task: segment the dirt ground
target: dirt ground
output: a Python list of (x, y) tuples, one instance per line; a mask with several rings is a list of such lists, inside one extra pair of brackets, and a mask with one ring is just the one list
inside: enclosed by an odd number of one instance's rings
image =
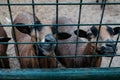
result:
[[(82, 7), (81, 18), (80, 20), (81, 24), (91, 24), (96, 23), (96, 24), (100, 23), (101, 14), (102, 10), (100, 9), (100, 5), (83, 5)], [(56, 6), (54, 5), (38, 5), (36, 6), (35, 7), (35, 12), (37, 17), (41, 20), (45, 20), (48, 22), (45, 24), (51, 24), (51, 21), (54, 16), (55, 18), (56, 12)], [(105, 11), (104, 17), (102, 23), (120, 23), (120, 4), (118, 5), (107, 5)], [(77, 5), (59, 5), (59, 13), (58, 11), (59, 16), (64, 16), (69, 17), (76, 23), (78, 22), (79, 6)], [(10, 19), (9, 10), (8, 11), (8, 6), (0, 6), (0, 22), (3, 24), (10, 24), (6, 19), (6, 18)], [(11, 7), (12, 11), (12, 16), (14, 20), (15, 15), (20, 12), (24, 12), (25, 11), (33, 13), (32, 12), (32, 6), (13, 6)], [(112, 61), (111, 67), (120, 67), (120, 57), (114, 57)], [(17, 59), (10, 59), (10, 63), (11, 68), (19, 68), (19, 64)], [(103, 59), (101, 67), (108, 67), (109, 63), (111, 59), (110, 57), (103, 57)], [(7, 52), (9, 56), (15, 56), (14, 47), (13, 49), (13, 44), (10, 44)], [(11, 3), (31, 3), (32, 0), (10, 0)], [(50, 3), (55, 2), (57, 1), (55, 0), (34, 0), (36, 4), (41, 2), (45, 3), (50, 2)], [(71, 3), (74, 2), (78, 2), (81, 0), (59, 0), (59, 2), (67, 2)], [(5, 27), (5, 29), (9, 37), (11, 37), (11, 27)], [(89, 3), (94, 2), (96, 1), (94, 0), (83, 0), (83, 2)], [(108, 2), (120, 2), (120, 0), (108, 0)], [(117, 54), (120, 54), (120, 44), (118, 44), (118, 49)], [(0, 3), (7, 3), (7, 0), (0, 0)], [(87, 27), (85, 26), (81, 27), (84, 29), (87, 29)], [(116, 40), (117, 36), (115, 36), (114, 40)], [(115, 25), (111, 26), (113, 27), (117, 26)], [(12, 42), (13, 42), (13, 40), (9, 41)], [(119, 26), (120, 26), (120, 25), (116, 25)]]

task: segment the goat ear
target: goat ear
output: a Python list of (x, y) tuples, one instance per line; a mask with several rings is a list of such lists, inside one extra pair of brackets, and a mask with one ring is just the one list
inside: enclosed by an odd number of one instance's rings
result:
[(79, 29), (78, 31), (78, 35), (77, 33), (77, 30), (74, 31), (75, 35), (77, 35), (80, 37), (87, 38), (88, 36), (87, 37), (87, 32), (83, 30)]
[[(30, 27), (25, 25), (24, 23), (16, 23), (16, 25), (19, 25), (19, 26), (16, 26), (16, 28), (21, 32), (26, 34), (30, 34), (31, 33), (31, 30)], [(21, 26), (20, 26), (21, 25)]]
[(71, 37), (71, 34), (65, 33), (66, 32), (62, 32), (57, 34), (57, 38), (58, 40), (62, 40), (67, 39)]
[(0, 42), (7, 42), (12, 38), (0, 38)]
[(120, 27), (117, 27), (113, 28), (114, 33), (112, 34), (114, 35), (118, 34), (120, 31)]

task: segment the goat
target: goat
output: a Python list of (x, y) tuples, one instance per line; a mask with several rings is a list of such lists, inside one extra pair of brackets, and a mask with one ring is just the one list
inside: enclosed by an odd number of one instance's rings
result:
[[(81, 29), (77, 30), (77, 26), (58, 26), (58, 31), (56, 34), (56, 30), (57, 30), (55, 26), (52, 26), (53, 34), (57, 37), (55, 38), (59, 40), (57, 41), (61, 43), (64, 42), (75, 42), (77, 38), (76, 35), (80, 36), (78, 37), (78, 41), (81, 42), (88, 41), (88, 43), (78, 43), (77, 47), (76, 48), (76, 44), (58, 44), (55, 50), (56, 50), (57, 53), (55, 54), (58, 56), (72, 56), (87, 55), (104, 54), (109, 54), (109, 52), (108, 51), (112, 52), (110, 54), (114, 54), (115, 44), (109, 43), (104, 43), (100, 45), (94, 46), (96, 45), (90, 42), (91, 41), (95, 38), (96, 39), (97, 34), (98, 36), (98, 27), (94, 26), (89, 29), (91, 30), (85, 31)], [(68, 58), (62, 57), (64, 58), (59, 57), (57, 58), (60, 63), (64, 66), (68, 68), (72, 68), (77, 67), (75, 68), (84, 67), (100, 67), (102, 59), (102, 57), (98, 56), (94, 56), (90, 57), (78, 57), (74, 58), (68, 57), (70, 58), (66, 57)], [(103, 41), (111, 42), (112, 40), (112, 36), (118, 34), (119, 30), (118, 32), (119, 27), (117, 27), (113, 29), (110, 27), (102, 26), (100, 32), (100, 39)], [(63, 25), (68, 24), (72, 24), (73, 22), (72, 20), (66, 17), (58, 17), (58, 25), (62, 24)], [(56, 20), (54, 18), (52, 24), (56, 24)], [(95, 49), (96, 47), (96, 51)], [(76, 50), (77, 48), (77, 52)]]
[[(18, 25), (20, 26), (15, 26), (12, 30), (12, 35), (14, 40), (16, 40), (16, 42), (37, 42), (35, 41), (40, 42), (56, 42), (56, 41), (52, 34), (51, 27), (46, 26), (48, 27), (42, 25), (38, 18), (34, 15), (28, 12), (24, 12), (20, 13), (16, 16), (14, 20), (14, 24)], [(15, 49), (17, 50), (17, 45), (18, 47), (19, 52), (18, 56), (41, 56), (45, 57), (43, 56), (48, 56), (49, 58), (24, 58), (20, 58), (20, 62), (21, 68), (52, 68), (56, 67), (56, 59), (54, 58), (50, 58), (51, 55), (52, 56), (54, 56), (54, 50), (55, 44), (50, 43), (49, 45), (49, 43), (43, 44), (37, 43), (39, 44), (21, 44), (15, 45)], [(27, 26), (24, 24), (39, 24), (39, 26)], [(13, 31), (15, 31), (15, 35), (14, 36)], [(16, 52), (17, 54), (17, 51)]]
[[(8, 37), (1, 23), (0, 24), (0, 42), (7, 42), (12, 38), (8, 38)], [(4, 58), (2, 59), (1, 57), (0, 62), (0, 68), (10, 68), (9, 61), (9, 59), (8, 58)], [(8, 44), (0, 44), (0, 56), (7, 56), (6, 50), (7, 51)]]

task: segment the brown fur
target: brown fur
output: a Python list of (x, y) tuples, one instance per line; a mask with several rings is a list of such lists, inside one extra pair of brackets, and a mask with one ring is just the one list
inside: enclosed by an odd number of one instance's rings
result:
[[(47, 58), (49, 59), (43, 58), (20, 58), (21, 69), (22, 68), (52, 68), (56, 67), (56, 59), (54, 58)], [(33, 44), (18, 44), (19, 54), (19, 56), (37, 56), (35, 53), (35, 49), (33, 48)], [(34, 24), (32, 23), (34, 22), (33, 15), (31, 13), (23, 12), (24, 13), (19, 13), (14, 20), (14, 24), (17, 23)], [(34, 33), (31, 33), (31, 36), (27, 34), (22, 33), (15, 28), (13, 29), (15, 29), (16, 37), (17, 42), (35, 42)], [(39, 36), (45, 35), (41, 33), (43, 32), (38, 32), (37, 30), (37, 35), (38, 41), (41, 37)], [(39, 20), (37, 19), (39, 18), (35, 17), (35, 21)], [(54, 52), (53, 54), (50, 56), (54, 56)], [(15, 38), (14, 34), (13, 37), (14, 38)], [(45, 29), (44, 27), (43, 29)], [(16, 49), (16, 46), (15, 47)]]
[[(102, 39), (100, 40), (109, 39), (110, 39), (114, 36), (112, 36), (108, 33), (107, 28), (106, 26), (101, 26), (100, 31), (100, 35), (98, 36)], [(95, 26), (97, 30), (99, 30), (99, 26)]]
[[(0, 56), (7, 56), (6, 50), (7, 51), (8, 44), (0, 44)], [(0, 65), (2, 66), (0, 68), (10, 68), (9, 63), (9, 59), (7, 58), (2, 58), (4, 59), (0, 59), (1, 62), (0, 63), (3, 63), (1, 64)], [(0, 27), (0, 37), (4, 37), (7, 38), (7, 35), (3, 27)]]
[[(102, 59), (101, 57), (78, 57), (80, 58), (76, 57), (78, 58), (59, 58), (58, 59), (61, 63), (63, 66), (70, 68), (75, 67), (79, 68), (80, 67), (100, 67)], [(76, 45), (74, 44), (58, 44), (58, 52), (60, 53), (55, 53), (59, 56), (74, 56), (75, 57), (75, 55)], [(84, 44), (79, 43), (78, 45), (80, 46), (77, 47), (77, 51), (76, 56), (83, 55), (89, 55), (98, 54), (95, 52), (94, 54), (94, 51), (95, 47), (90, 43), (84, 45)], [(58, 40), (58, 42), (62, 42), (60, 41)]]
[[(90, 43), (78, 43), (77, 49), (77, 53), (76, 50), (76, 44), (72, 44), (68, 43), (70, 44), (58, 44), (57, 50), (59, 51), (55, 54), (58, 56), (73, 56), (77, 55), (75, 56), (84, 55), (88, 55), (86, 54), (90, 55), (97, 54), (96, 51), (94, 54), (94, 51), (95, 47)], [(78, 57), (74, 58), (58, 58), (58, 59), (62, 65), (68, 68), (70, 68), (77, 67), (75, 68), (84, 67), (100, 67), (102, 58), (100, 57)], [(66, 32), (72, 35), (70, 38), (63, 40), (59, 40), (58, 38), (58, 42), (75, 42), (77, 38), (77, 37), (74, 33), (75, 30), (77, 30), (77, 26), (62, 26), (60, 27), (59, 25), (58, 30), (58, 32)], [(59, 17), (58, 20), (58, 24), (72, 24), (73, 22), (72, 23), (71, 19), (63, 17)], [(79, 37), (78, 36), (78, 41), (81, 42), (83, 42), (83, 40)], [(56, 20), (54, 20), (53, 23), (54, 25), (56, 22)]]

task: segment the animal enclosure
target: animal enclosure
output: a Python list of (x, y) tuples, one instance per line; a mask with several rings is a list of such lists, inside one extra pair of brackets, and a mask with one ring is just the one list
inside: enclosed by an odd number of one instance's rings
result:
[[(88, 80), (90, 79), (97, 80), (102, 79), (106, 80), (107, 79), (111, 80), (120, 78), (120, 38), (119, 40), (120, 32), (119, 28), (120, 26), (120, 1), (118, 0), (99, 0), (99, 2), (96, 2), (96, 0), (1, 0), (0, 3), (0, 21), (4, 27), (5, 30), (7, 34), (11, 39), (9, 42), (0, 42), (0, 44), (8, 44), (7, 52), (7, 56), (4, 56), (0, 55), (1, 60), (5, 58), (9, 58), (10, 67), (11, 68), (7, 69), (2, 68), (0, 71), (0, 79), (57, 79), (73, 79), (71, 80), (82, 79)], [(38, 36), (36, 28), (40, 26), (47, 28), (50, 27), (54, 28), (53, 32), (53, 36), (57, 39), (53, 42), (46, 41), (46, 42), (39, 41), (42, 40), (37, 37), (36, 38), (33, 42), (33, 38), (32, 41), (25, 39), (26, 41), (21, 42), (20, 41), (15, 39), (20, 35), (19, 33), (13, 29), (17, 26), (19, 28), (35, 28), (34, 32), (36, 36)], [(19, 45), (39, 45), (37, 44), (43, 45), (50, 44), (54, 44), (56, 45), (53, 56), (40, 55), (35, 53), (40, 51), (37, 48), (33, 49), (35, 54), (35, 55), (30, 56), (30, 55), (19, 56), (19, 52), (25, 49), (19, 49)], [(31, 58), (37, 59), (39, 62), (39, 59), (55, 59), (55, 67), (52, 67), (52, 69), (48, 67), (28, 67), (21, 67), (22, 63), (22, 59), (33, 59)], [(18, 13), (25, 13), (23, 12), (27, 12), (32, 14), (32, 20), (31, 20), (27, 22), (29, 19), (22, 21), (17, 19), (19, 18), (16, 16), (20, 14)], [(100, 35), (101, 36), (108, 39), (108, 35), (104, 34), (103, 30), (103, 26), (109, 26), (109, 28), (107, 27), (106, 31), (117, 35), (111, 36), (115, 38), (113, 38), (109, 37), (113, 40), (109, 41), (103, 40), (99, 40)], [(95, 30), (97, 25), (97, 32), (93, 33), (94, 34), (98, 33), (92, 41), (93, 37), (89, 36), (89, 38), (87, 33), (92, 32), (91, 28)], [(36, 64), (43, 65), (45, 62), (45, 65), (50, 65), (50, 61), (48, 61), (42, 60), (41, 63)], [(108, 46), (105, 50), (102, 46), (98, 47), (96, 47), (100, 44), (102, 44)], [(91, 46), (89, 47), (90, 46), (85, 47), (84, 46), (89, 45), (89, 43), (91, 44), (95, 44), (95, 45), (91, 50)], [(28, 34), (29, 38), (33, 37), (33, 34)], [(19, 23), (26, 23), (22, 25), (20, 24), (16, 24), (16, 22)], [(64, 17), (68, 19), (61, 19), (59, 18)], [(45, 33), (46, 35), (48, 31), (43, 31), (42, 33), (47, 32)], [(83, 36), (84, 31), (87, 36)], [(80, 46), (83, 46), (82, 50), (81, 47), (79, 50), (79, 45)], [(23, 16), (21, 17), (25, 18), (28, 16)], [(36, 18), (37, 16), (38, 20), (36, 22)], [(25, 61), (26, 66), (28, 62)], [(88, 53), (93, 53), (93, 55), (92, 55)], [(13, 35), (15, 36), (17, 37), (13, 37)], [(107, 51), (107, 53), (104, 52)], [(101, 7), (102, 4), (102, 9)], [(78, 39), (81, 38), (80, 40)], [(112, 43), (112, 48), (111, 46)], [(86, 54), (81, 54), (84, 53)], [(63, 55), (58, 55), (61, 54)], [(85, 62), (87, 61), (88, 63)]]

